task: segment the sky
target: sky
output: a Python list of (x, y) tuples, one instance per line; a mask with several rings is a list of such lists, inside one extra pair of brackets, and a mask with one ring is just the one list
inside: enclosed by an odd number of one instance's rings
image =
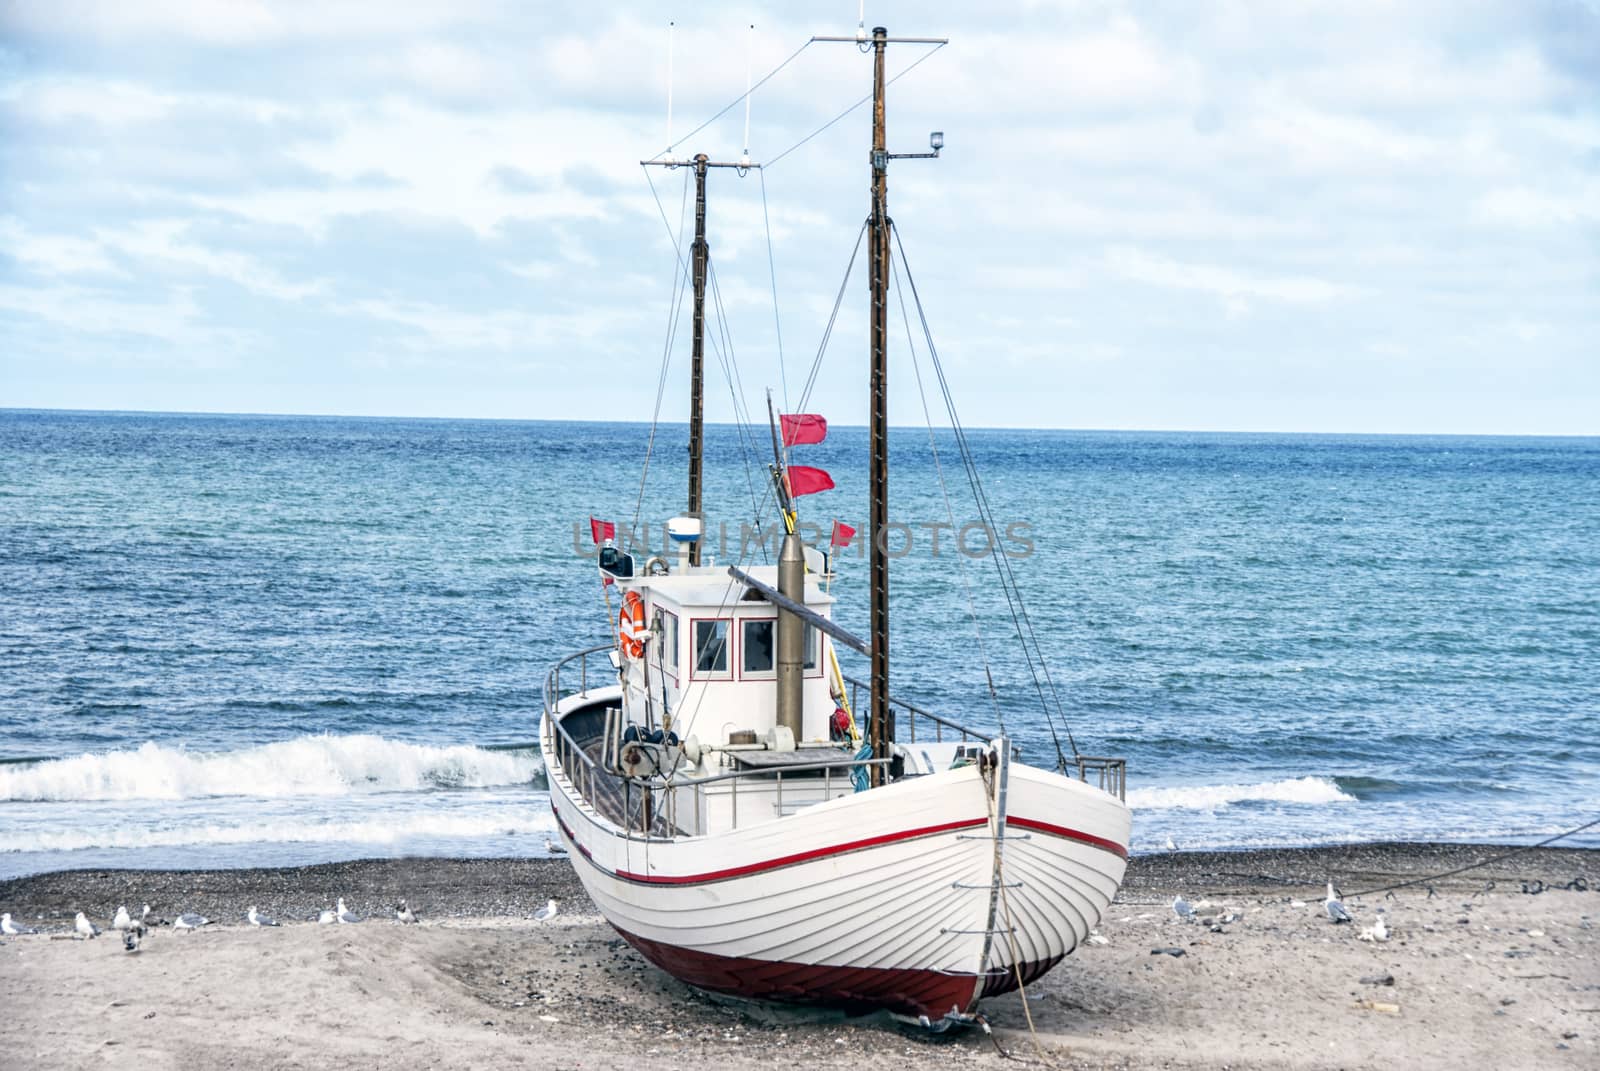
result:
[[(767, 169), (711, 173), (708, 228), (722, 315), (709, 365), (707, 419), (763, 410), (765, 389), (791, 409), (821, 353), (809, 408), (842, 425), (866, 422), (866, 272), (844, 274), (867, 210), (869, 109), (860, 108), (798, 145), (869, 92), (870, 60), (850, 44), (804, 44), (811, 34), (855, 34), (858, 4), (565, 3), (314, 0), (0, 0), (0, 407), (649, 421), (668, 352), (662, 418), (686, 419), (688, 317), (673, 318), (687, 170), (638, 166), (668, 148), (668, 84), (675, 155), (772, 163)], [(962, 420), (969, 426), (1497, 434), (1600, 434), (1600, 0), (1058, 3), (878, 3), (866, 4), (866, 26), (951, 39), (947, 47), (890, 46), (890, 151), (924, 152), (931, 129), (946, 133), (942, 158), (890, 164), (890, 209)], [(912, 350), (894, 297), (891, 421), (916, 425), (932, 370), (918, 330)], [(688, 134), (788, 59), (751, 97), (748, 143), (743, 106)], [(821, 346), (842, 283), (845, 300), (827, 348)]]

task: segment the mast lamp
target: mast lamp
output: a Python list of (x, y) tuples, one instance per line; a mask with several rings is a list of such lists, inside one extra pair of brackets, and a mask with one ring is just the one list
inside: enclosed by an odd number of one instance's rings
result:
[[(904, 159), (919, 159), (938, 158), (944, 145), (944, 133), (940, 131), (934, 131), (929, 134), (929, 144), (932, 151), (924, 153), (882, 154), (883, 160)], [(882, 167), (878, 160), (878, 154), (874, 153), (874, 167)]]

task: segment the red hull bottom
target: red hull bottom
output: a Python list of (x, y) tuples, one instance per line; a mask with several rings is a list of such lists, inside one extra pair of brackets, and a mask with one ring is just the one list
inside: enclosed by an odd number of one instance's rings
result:
[[(751, 999), (836, 1008), (855, 1015), (880, 1010), (938, 1020), (951, 1013), (970, 1013), (979, 998), (1007, 993), (1018, 987), (1015, 973), (994, 971), (985, 976), (925, 970), (812, 965), (723, 956), (656, 942), (618, 929), (619, 934), (656, 966), (681, 981), (701, 989)], [(1059, 959), (1023, 964), (1022, 975), (1026, 984), (1048, 971)]]

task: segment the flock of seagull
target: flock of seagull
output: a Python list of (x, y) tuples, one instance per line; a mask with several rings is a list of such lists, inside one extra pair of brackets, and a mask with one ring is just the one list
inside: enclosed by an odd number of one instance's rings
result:
[[(110, 927), (122, 935), (124, 948), (128, 953), (136, 953), (152, 928), (169, 925), (176, 931), (194, 931), (213, 924), (213, 920), (197, 913), (184, 913), (171, 920), (152, 915), (150, 904), (145, 904), (137, 920), (131, 916), (126, 905), (119, 905)], [(365, 921), (362, 917), (349, 910), (343, 897), (338, 897), (335, 908), (321, 910), (314, 920), (319, 924), (356, 924)], [(100, 937), (103, 931), (79, 910), (74, 918), (73, 937), (84, 940)], [(40, 932), (16, 922), (10, 912), (0, 913), (0, 935), (9, 936), (33, 935)], [(279, 927), (279, 921), (259, 912), (252, 904), (243, 918), (250, 927)], [(416, 924), (420, 920), (404, 898), (395, 905), (394, 920), (401, 924)], [(558, 915), (558, 902), (552, 898), (530, 917), (535, 921), (546, 922)]]
[[(1180, 895), (1173, 898), (1172, 909), (1174, 915), (1182, 921), (1210, 923), (1213, 929), (1219, 929), (1221, 924), (1234, 920), (1232, 915), (1201, 915), (1197, 910), (1198, 905), (1192, 904)], [(1341, 893), (1330, 879), (1326, 886), (1327, 894), (1323, 904), (1325, 914), (1335, 925), (1354, 922), (1353, 916), (1343, 902)], [(1390, 935), (1385, 918), (1380, 909), (1375, 924), (1359, 933), (1360, 940), (1375, 942), (1386, 942)], [(1291, 906), (1304, 907), (1304, 901), (1291, 901)]]

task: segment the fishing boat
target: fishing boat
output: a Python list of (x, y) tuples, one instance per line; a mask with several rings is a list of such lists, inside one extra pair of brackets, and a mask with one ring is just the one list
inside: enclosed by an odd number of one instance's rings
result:
[[(559, 660), (546, 675), (540, 738), (555, 819), (581, 883), (610, 924), (651, 963), (693, 987), (739, 997), (892, 1013), (937, 1029), (981, 1020), (979, 1001), (1026, 986), (1071, 953), (1089, 935), (1121, 886), (1131, 827), (1122, 760), (1060, 753), (1053, 768), (1028, 764), (1005, 732), (970, 727), (889, 692), (888, 303), (891, 239), (885, 170), (891, 160), (939, 153), (889, 154), (885, 138), (885, 51), (895, 39), (880, 27), (856, 39), (873, 58), (872, 200), (867, 230), (870, 266), (870, 638), (857, 637), (833, 620), (836, 528), (825, 547), (807, 545), (799, 534), (797, 498), (814, 488), (818, 471), (789, 463), (794, 451), (826, 435), (826, 421), (814, 414), (772, 414), (772, 488), (784, 525), (774, 565), (703, 561), (702, 416), (707, 171), (722, 166), (702, 154), (674, 166), (692, 167), (696, 184), (688, 492), (686, 510), (667, 524), (672, 550), (643, 561), (617, 544), (614, 524), (590, 520), (601, 578), (615, 615), (615, 638)], [(870, 680), (845, 678), (838, 656), (842, 648), (870, 661)]]

